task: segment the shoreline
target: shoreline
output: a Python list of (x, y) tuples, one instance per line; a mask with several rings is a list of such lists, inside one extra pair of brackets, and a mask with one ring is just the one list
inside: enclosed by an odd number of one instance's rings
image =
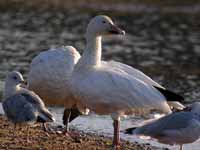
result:
[[(0, 149), (19, 150), (17, 149), (24, 150), (35, 150), (39, 149), (52, 150), (61, 150), (65, 149), (70, 150), (78, 150), (82, 149), (93, 150), (105, 150), (112, 149), (112, 139), (108, 137), (95, 135), (96, 134), (81, 133), (80, 131), (80, 136), (76, 136), (72, 138), (71, 137), (67, 137), (62, 134), (51, 133), (47, 135), (42, 129), (41, 126), (37, 126), (29, 128), (29, 136), (30, 141), (28, 144), (26, 141), (26, 128), (22, 128), (20, 131), (18, 126), (13, 139), (13, 125), (7, 121), (5, 117), (2, 115), (0, 115)], [(154, 147), (147, 143), (148, 144), (140, 144), (136, 142), (134, 143), (122, 140), (121, 144), (122, 150), (158, 150), (161, 148)]]

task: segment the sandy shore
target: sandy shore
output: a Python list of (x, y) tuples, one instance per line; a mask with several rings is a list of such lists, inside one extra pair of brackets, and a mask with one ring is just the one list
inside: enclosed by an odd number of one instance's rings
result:
[[(109, 138), (101, 136), (85, 134), (81, 133), (80, 136), (78, 136), (73, 138), (64, 136), (65, 135), (59, 134), (51, 134), (47, 135), (41, 128), (40, 126), (35, 127), (31, 127), (30, 132), (30, 141), (28, 144), (26, 141), (26, 128), (18, 129), (20, 128), (17, 129), (14, 136), (13, 135), (13, 125), (7, 121), (5, 117), (4, 116), (0, 116), (0, 149), (3, 150), (57, 150), (65, 150), (63, 149), (72, 150), (107, 150), (112, 148), (111, 143), (113, 141)], [(155, 150), (158, 148), (145, 144), (132, 143), (125, 141), (123, 141), (121, 145), (122, 145), (122, 150)]]

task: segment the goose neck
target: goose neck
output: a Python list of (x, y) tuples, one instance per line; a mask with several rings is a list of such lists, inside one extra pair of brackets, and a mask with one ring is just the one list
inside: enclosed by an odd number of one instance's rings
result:
[(86, 41), (87, 45), (86, 43), (86, 48), (84, 52), (82, 58), (82, 62), (80, 63), (84, 63), (84, 65), (94, 66), (98, 65), (97, 66), (101, 64), (101, 54), (102, 50), (101, 41), (101, 36), (87, 36)]

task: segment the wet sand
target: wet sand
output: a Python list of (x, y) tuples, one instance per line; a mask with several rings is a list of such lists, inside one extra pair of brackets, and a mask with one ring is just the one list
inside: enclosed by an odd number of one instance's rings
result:
[[(81, 150), (79, 149), (88, 150), (108, 150), (112, 149), (112, 145), (111, 147), (112, 142), (111, 138), (100, 136), (93, 134), (80, 133), (80, 136), (76, 136), (72, 138), (70, 137), (65, 136), (61, 134), (49, 134), (49, 136), (42, 130), (41, 126), (31, 127), (30, 130), (30, 141), (28, 144), (26, 141), (26, 128), (19, 129), (15, 130), (15, 134), (13, 137), (13, 125), (7, 121), (5, 117), (4, 116), (0, 116), (0, 149), (3, 150), (57, 150), (65, 150), (63, 149), (72, 150)], [(121, 148), (123, 150), (160, 150), (160, 148), (153, 147), (148, 144), (144, 144), (132, 143), (126, 141), (122, 141)]]

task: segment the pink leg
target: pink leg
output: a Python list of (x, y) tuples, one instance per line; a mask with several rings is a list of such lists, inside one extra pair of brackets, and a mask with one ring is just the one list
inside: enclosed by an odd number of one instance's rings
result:
[(183, 150), (183, 145), (181, 143), (180, 147), (180, 150)]
[(114, 120), (113, 124), (114, 128), (114, 132), (113, 143), (114, 150), (118, 150), (120, 145), (120, 140), (119, 129), (120, 127), (119, 120)]

